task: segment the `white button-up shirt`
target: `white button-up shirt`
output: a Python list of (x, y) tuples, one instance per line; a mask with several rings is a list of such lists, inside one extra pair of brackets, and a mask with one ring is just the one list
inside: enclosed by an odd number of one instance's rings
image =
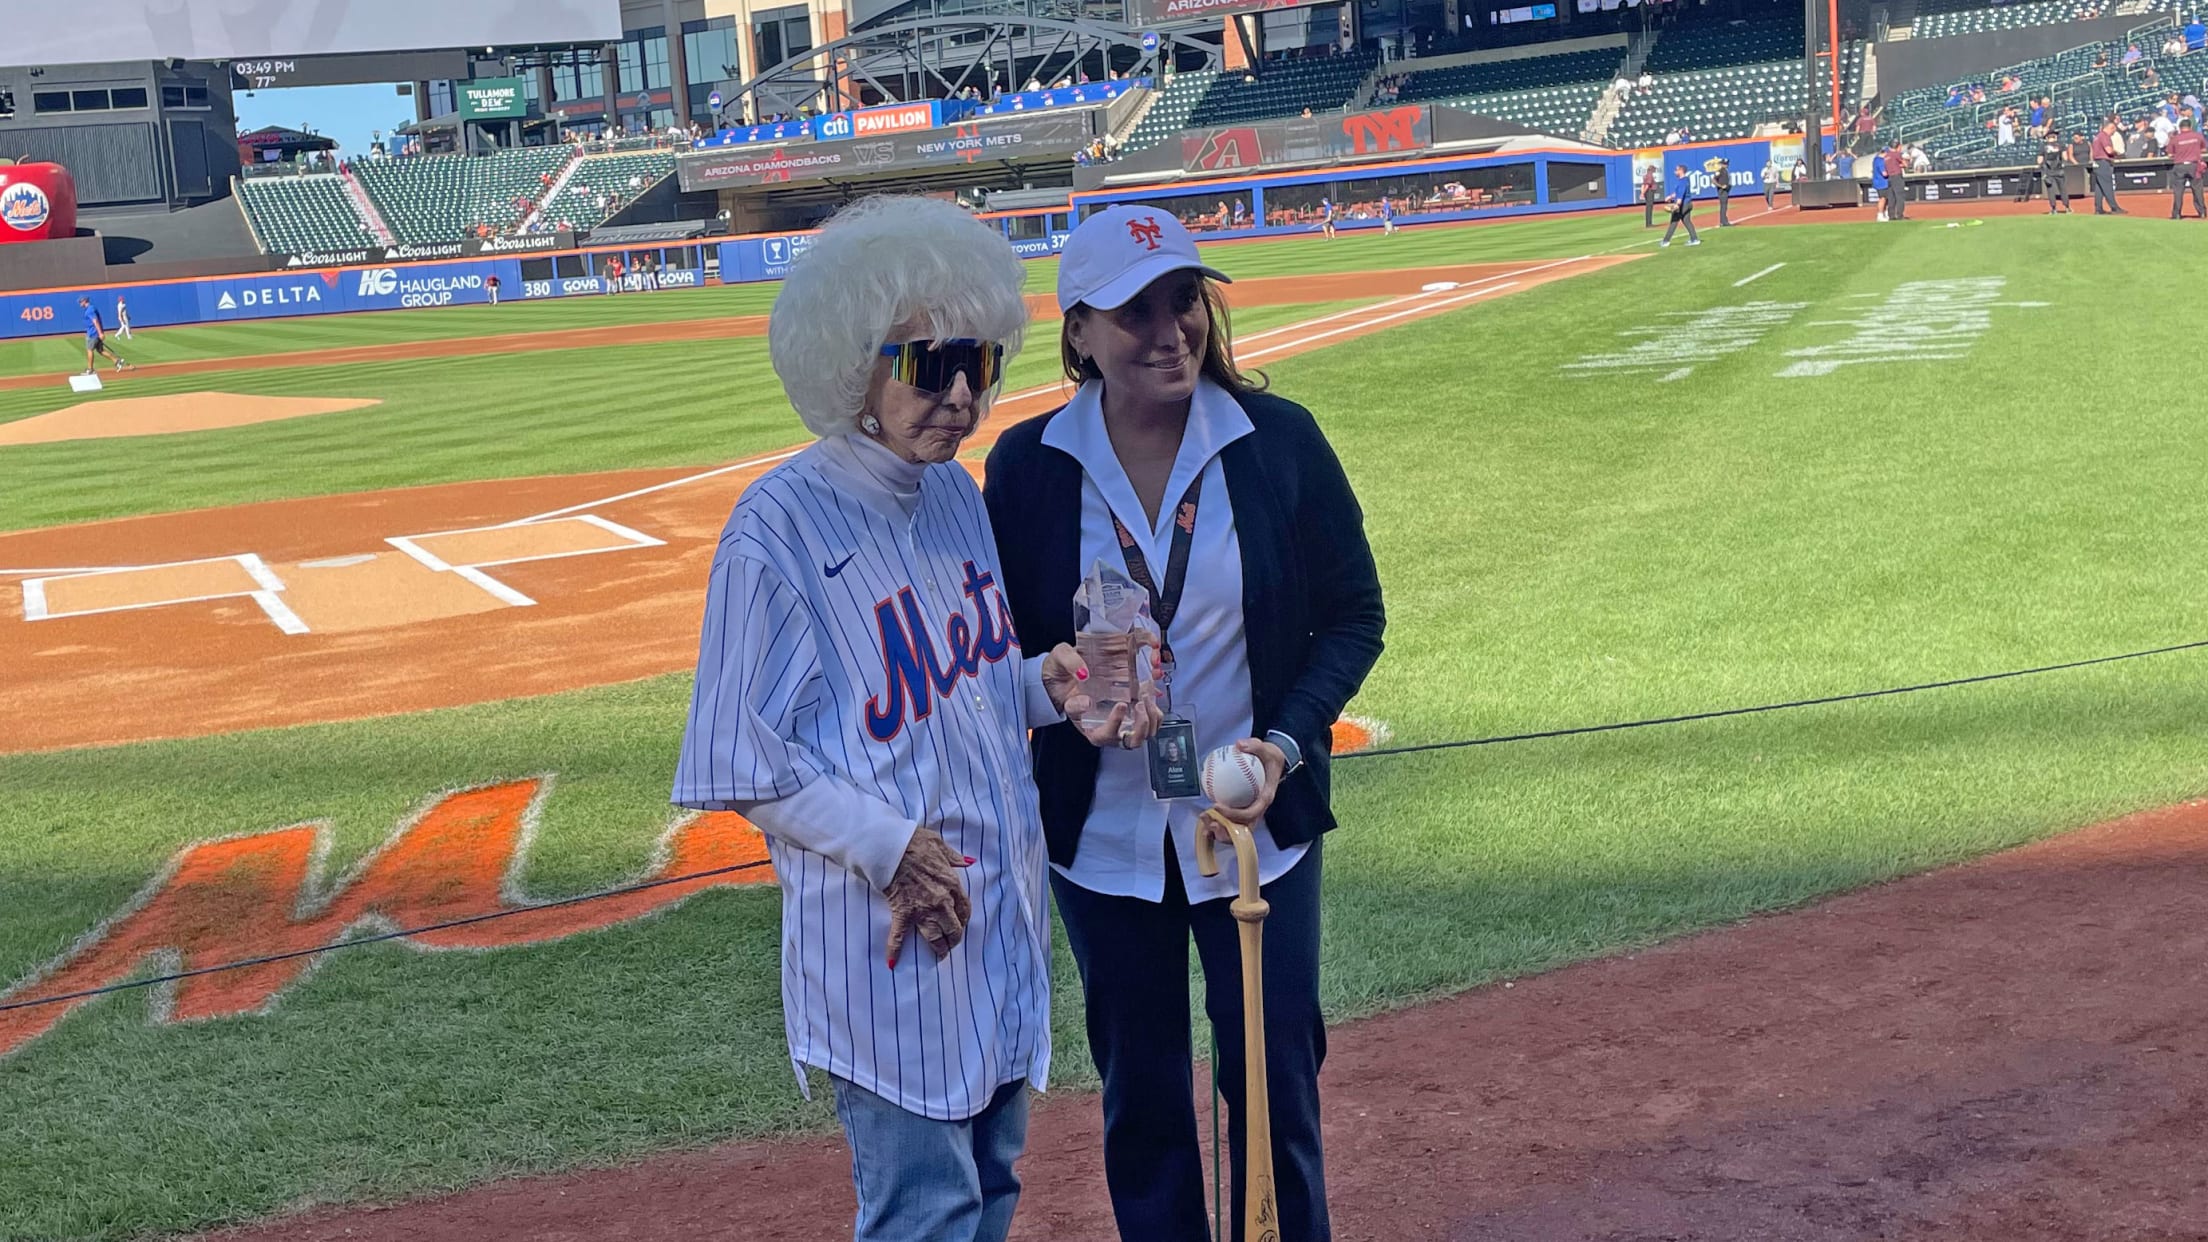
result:
[[(1050, 1058), (1047, 858), (1025, 731), (1058, 718), (1040, 688), (1039, 659), (1022, 659), (1001, 588), (995, 541), (980, 493), (962, 465), (910, 466), (868, 440), (841, 436), (822, 441), (759, 479), (735, 506), (712, 566), (693, 698), (672, 795), (680, 806), (745, 813), (766, 835), (783, 898), (781, 959), (786, 1032), (793, 1065), (822, 1068), (929, 1119), (960, 1120), (981, 1112), (1001, 1085), (1025, 1079), (1042, 1088)], [(884, 894), (917, 827), (928, 826), (975, 863), (959, 873), (973, 904), (963, 942), (939, 962), (915, 933), (893, 970), (884, 959), (890, 914)]]
[[(1115, 514), (1137, 542), (1161, 590), (1169, 558), (1175, 510), (1199, 471), (1204, 479), (1181, 598), (1168, 632), (1175, 659), (1172, 693), (1174, 709), (1192, 719), (1198, 755), (1253, 736), (1253, 707), (1242, 611), (1243, 565), (1220, 451), (1253, 430), (1247, 415), (1229, 392), (1206, 380), (1200, 383), (1155, 523), (1148, 518), (1109, 440), (1104, 424), (1101, 381), (1088, 381), (1045, 430), (1042, 443), (1071, 454), (1083, 467), (1079, 563), (1085, 570), (1099, 560), (1124, 572), (1126, 566), (1112, 520)], [(1199, 813), (1209, 804), (1201, 798), (1162, 802), (1152, 795), (1144, 750), (1104, 749), (1095, 792), (1072, 866), (1056, 868), (1068, 880), (1092, 892), (1160, 901), (1164, 894), (1164, 840), (1170, 836), (1188, 901), (1195, 903), (1235, 895), (1237, 878), (1231, 865), (1210, 879), (1199, 875), (1195, 852)], [(1261, 819), (1253, 831), (1264, 883), (1292, 869), (1307, 847), (1280, 848)]]

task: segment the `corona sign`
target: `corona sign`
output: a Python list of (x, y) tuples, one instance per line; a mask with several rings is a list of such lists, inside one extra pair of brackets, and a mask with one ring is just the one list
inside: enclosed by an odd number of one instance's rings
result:
[[(532, 778), (439, 796), (342, 878), (321, 874), (331, 835), (327, 824), (303, 824), (187, 846), (140, 894), (56, 959), (0, 993), (0, 1003), (93, 990), (129, 980), (150, 965), (165, 973), (325, 948), (352, 937), (495, 915), (503, 916), (399, 938), (418, 950), (494, 950), (536, 945), (637, 920), (675, 906), (707, 888), (770, 885), (775, 877), (767, 865), (562, 906), (530, 900), (517, 890), (548, 782)], [(311, 954), (205, 974), (156, 987), (152, 1010), (156, 1024), (265, 1013), (325, 955)], [(687, 814), (666, 831), (645, 881), (659, 880), (766, 861), (765, 838), (734, 813)], [(93, 998), (0, 1011), (0, 1059), (24, 1048)]]
[(0, 243), (51, 240), (73, 238), (76, 233), (77, 201), (73, 178), (63, 166), (50, 163), (0, 164)]

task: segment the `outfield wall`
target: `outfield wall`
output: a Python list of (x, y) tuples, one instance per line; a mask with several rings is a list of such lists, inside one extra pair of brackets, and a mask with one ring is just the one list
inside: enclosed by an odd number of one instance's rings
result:
[[(83, 321), (77, 298), (88, 296), (111, 332), (116, 326), (116, 300), (126, 299), (133, 328), (236, 322), (305, 316), (488, 303), (490, 277), (498, 277), (502, 302), (607, 293), (610, 261), (649, 255), (662, 266), (660, 288), (696, 287), (708, 282), (706, 263), (711, 243), (693, 242), (563, 252), (559, 254), (277, 271), (246, 275), (90, 285), (0, 294), (0, 339), (81, 334)], [(624, 277), (625, 287), (636, 288), (633, 277)]]

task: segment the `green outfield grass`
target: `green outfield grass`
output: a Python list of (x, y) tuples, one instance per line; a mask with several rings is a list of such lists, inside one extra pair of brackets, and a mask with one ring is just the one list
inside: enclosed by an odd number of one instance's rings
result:
[[(1273, 364), (1277, 390), (1317, 411), (1358, 488), (1389, 596), (1389, 650), (1353, 710), (1387, 723), (1400, 743), (1438, 741), (1852, 691), (2208, 638), (2208, 612), (2190, 598), (2208, 557), (2191, 539), (2208, 464), (2190, 387), (2168, 366), (2116, 367), (2074, 383), (2080, 350), (2106, 339), (2143, 358), (2189, 357), (2191, 323), (2106, 276), (2153, 252), (2160, 287), (2208, 276), (2208, 256), (2157, 221), (2080, 219), (1705, 232), (1706, 242)], [(380, 946), (341, 953), (264, 1016), (153, 1028), (141, 995), (99, 1001), (0, 1067), (0, 1237), (128, 1237), (268, 1214), (303, 1203), (394, 1198), (497, 1176), (833, 1124), (824, 1105), (798, 1101), (786, 1069), (775, 988), (773, 895), (712, 892), (660, 917), (550, 946), (467, 955)], [(1637, 946), (2208, 790), (2208, 661), (2189, 653), (1968, 688), (1637, 732), (1341, 763), (1336, 788), (1343, 830), (1328, 840), (1324, 992), (1334, 1020)], [(50, 958), (130, 898), (184, 842), (327, 817), (334, 825), (331, 875), (362, 856), (433, 790), (550, 772), (558, 776), (524, 884), (545, 897), (633, 877), (658, 833), (689, 679), (668, 677), (581, 693), (381, 720), (0, 760), (0, 982)], [(1845, 367), (1830, 377), (1779, 378), (1793, 351), (1841, 341), (1903, 282), (1999, 276), (2002, 302), (1959, 358)], [(1757, 303), (1800, 303), (1725, 356), (1578, 379), (1562, 369), (1585, 356), (1683, 336), (1688, 315)], [(1062, 949), (1056, 1026), (1064, 1082), (1087, 1082), (1078, 1004)], [(1611, 245), (1639, 242), (1639, 226), (1612, 220)], [(1943, 339), (1921, 323), (1894, 338), (1920, 346)]]
[[(0, 530), (138, 514), (424, 484), (641, 467), (717, 464), (802, 441), (805, 434), (771, 370), (763, 337), (599, 348), (579, 356), (526, 352), (420, 362), (356, 364), (147, 377), (107, 391), (123, 397), (195, 392), (378, 398), (375, 408), (195, 434), (0, 447), (0, 465), (11, 481), (0, 493)], [(1041, 331), (1007, 371), (1007, 393), (1049, 384), (1059, 375), (1055, 335)], [(1238, 331), (1255, 332), (1361, 304), (1351, 302), (1254, 307), (1235, 317)], [(0, 390), (0, 424), (69, 403), (46, 392)]]
[[(128, 360), (148, 364), (504, 334), (677, 321), (768, 313), (778, 284), (747, 284), (661, 292), (649, 295), (579, 296), (523, 302), (510, 298), (502, 307), (466, 306), (145, 329), (130, 341), (110, 341)], [(1468, 226), (1435, 226), (1401, 231), (1394, 239), (1367, 232), (1346, 234), (1321, 249), (1299, 239), (1214, 244), (1208, 252), (1230, 276), (1255, 277), (1468, 263), (1575, 254), (1585, 247), (1615, 245), (1616, 220), (1607, 216)], [(0, 341), (0, 376), (67, 372), (82, 368), (82, 332), (73, 331), (39, 339)], [(1056, 287), (1056, 259), (1029, 262), (1029, 292), (1044, 293)], [(111, 320), (111, 303), (101, 313)]]

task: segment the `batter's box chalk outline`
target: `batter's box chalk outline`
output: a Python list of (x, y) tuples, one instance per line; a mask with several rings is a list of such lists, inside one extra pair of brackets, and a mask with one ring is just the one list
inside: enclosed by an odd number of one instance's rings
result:
[[(163, 607), (232, 598), (251, 598), (282, 633), (292, 636), (310, 633), (308, 625), (280, 598), (286, 586), (258, 555), (249, 553), (158, 564), (110, 567), (28, 579), (22, 583), (24, 620), (32, 622)], [(53, 611), (49, 605), (47, 584), (136, 572), (225, 563), (236, 563), (255, 583), (256, 589), (157, 599), (89, 609)]]
[[(664, 546), (666, 542), (593, 514), (576, 514), (539, 522), (497, 525), (387, 537), (385, 542), (434, 571), (453, 573), (512, 607), (531, 607), (537, 601), (483, 571), (503, 565)], [(466, 534), (510, 532), (537, 526), (551, 526), (564, 522), (583, 522), (627, 541), (628, 545), (537, 554), (470, 564), (451, 564), (414, 541)]]

